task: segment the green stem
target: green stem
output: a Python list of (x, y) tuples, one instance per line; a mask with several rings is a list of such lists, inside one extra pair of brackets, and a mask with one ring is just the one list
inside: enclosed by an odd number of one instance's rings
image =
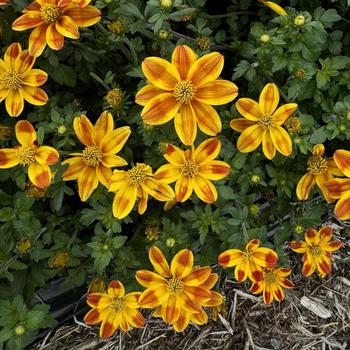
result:
[(256, 16), (258, 15), (254, 12), (250, 11), (232, 11), (234, 12), (229, 12), (225, 14), (212, 15), (206, 14), (202, 14), (201, 16), (205, 18), (211, 19), (215, 19), (224, 18), (236, 15), (247, 15)]
[(136, 66), (138, 63), (138, 59), (137, 54), (132, 44), (128, 38), (126, 37), (124, 37), (123, 40), (128, 47), (132, 55), (134, 65)]
[(249, 236), (247, 230), (246, 225), (244, 221), (242, 221), (241, 224), (241, 226), (245, 242), (246, 244), (249, 240)]
[(341, 20), (349, 24), (350, 24), (350, 20), (347, 19), (342, 17)]
[(99, 77), (94, 73), (92, 72), (90, 72), (91, 77), (101, 84), (107, 91), (110, 91), (110, 89), (108, 85)]

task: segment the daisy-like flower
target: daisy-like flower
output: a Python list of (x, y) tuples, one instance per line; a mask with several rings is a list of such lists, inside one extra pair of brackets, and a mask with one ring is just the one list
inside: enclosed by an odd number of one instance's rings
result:
[(275, 300), (280, 302), (284, 300), (285, 296), (283, 288), (289, 289), (294, 287), (294, 285), (291, 281), (286, 278), (291, 274), (291, 269), (287, 268), (274, 267), (270, 268), (263, 269), (263, 277), (259, 282), (254, 282), (250, 290), (254, 294), (258, 294), (263, 293), (263, 300), (265, 304), (271, 304)]
[(223, 68), (224, 60), (223, 56), (217, 52), (207, 54), (200, 58), (188, 47), (184, 45), (176, 46), (173, 54), (171, 63), (159, 57), (147, 57), (142, 64), (142, 69), (145, 76), (150, 83), (141, 89), (136, 96), (136, 103), (144, 107), (141, 115), (145, 124), (156, 125), (161, 125), (174, 118), (175, 131), (184, 145), (192, 145), (196, 137), (197, 131), (197, 125), (203, 133), (215, 137), (222, 129), (221, 121), (219, 115), (211, 105), (221, 105), (232, 101), (238, 94), (238, 89), (236, 85), (226, 80), (217, 80)]
[(204, 282), (207, 281), (211, 274), (211, 267), (205, 267), (193, 269), (194, 256), (191, 250), (184, 249), (177, 253), (172, 260), (170, 268), (161, 250), (154, 245), (149, 251), (149, 258), (154, 268), (155, 272), (144, 270), (140, 270), (136, 272), (136, 278), (139, 284), (147, 288), (141, 295), (139, 299), (140, 306), (144, 308), (156, 308), (160, 307), (160, 313), (165, 323), (175, 324), (179, 319), (182, 312), (192, 314), (201, 312), (201, 307), (208, 303), (212, 296), (210, 289)]
[(127, 216), (133, 208), (138, 198), (139, 198), (138, 209), (139, 214), (142, 215), (147, 208), (148, 196), (149, 195), (160, 201), (169, 201), (175, 197), (174, 192), (170, 186), (159, 182), (154, 177), (151, 167), (143, 163), (137, 163), (134, 167), (126, 171), (114, 170), (109, 188), (109, 192), (116, 192), (113, 203), (113, 214), (116, 218), (121, 219)]
[(84, 322), (89, 325), (95, 325), (102, 322), (100, 329), (100, 338), (106, 338), (110, 337), (116, 332), (119, 327), (123, 332), (128, 332), (131, 326), (137, 328), (142, 328), (144, 325), (144, 318), (138, 310), (140, 306), (138, 302), (141, 292), (134, 292), (126, 294), (123, 284), (117, 280), (113, 280), (109, 283), (107, 293), (96, 293), (88, 294), (87, 299), (87, 303), (92, 309), (84, 316)]
[(15, 130), (16, 137), (20, 145), (13, 148), (8, 148), (0, 149), (0, 169), (7, 169), (18, 165), (28, 166), (28, 175), (31, 182), (37, 187), (41, 189), (45, 189), (50, 185), (52, 176), (50, 166), (56, 164), (59, 158), (59, 154), (56, 149), (48, 146), (39, 146), (36, 135), (36, 132), (32, 124), (27, 121), (23, 120), (16, 123)]
[(81, 201), (86, 201), (97, 187), (100, 181), (108, 189), (112, 173), (111, 167), (126, 166), (128, 163), (122, 158), (115, 155), (122, 149), (128, 138), (131, 132), (130, 128), (126, 126), (114, 129), (114, 123), (112, 115), (108, 112), (103, 112), (93, 126), (89, 119), (84, 115), (74, 118), (73, 125), (76, 135), (80, 141), (86, 146), (82, 153), (72, 153), (73, 157), (66, 160), (61, 164), (69, 164), (63, 175), (63, 181), (77, 180), (78, 184), (78, 190)]
[(218, 264), (226, 268), (236, 266), (234, 273), (236, 280), (243, 282), (248, 278), (254, 282), (260, 281), (263, 277), (263, 268), (267, 268), (275, 266), (278, 261), (278, 256), (276, 252), (269, 248), (264, 247), (260, 247), (260, 240), (256, 239), (253, 239), (248, 242), (244, 251), (237, 249), (230, 249), (225, 251), (218, 256)]
[(331, 252), (335, 251), (341, 248), (343, 242), (337, 241), (331, 241), (332, 235), (332, 228), (328, 226), (324, 226), (318, 231), (312, 228), (308, 229), (305, 234), (305, 241), (292, 241), (290, 244), (292, 250), (303, 255), (302, 260), (303, 263), (302, 274), (307, 277), (313, 274), (317, 270), (322, 278), (331, 272), (332, 268), (331, 260), (332, 256)]
[(268, 7), (276, 13), (282, 16), (286, 16), (288, 15), (286, 11), (280, 6), (274, 2), (270, 1), (262, 0), (258, 0), (266, 6)]
[(23, 31), (34, 28), (29, 37), (29, 49), (30, 55), (37, 57), (41, 55), (47, 44), (51, 49), (58, 50), (62, 49), (64, 45), (64, 37), (75, 39), (79, 39), (80, 35), (79, 31), (79, 27), (88, 27), (97, 23), (101, 19), (101, 14), (100, 10), (93, 6), (89, 5), (92, 0), (37, 0), (29, 4), (23, 11), (25, 13), (15, 20), (12, 25), (12, 29), (18, 31)]
[(318, 144), (313, 147), (313, 155), (309, 158), (307, 163), (308, 167), (307, 168), (308, 172), (299, 180), (296, 190), (296, 193), (299, 200), (307, 200), (310, 192), (316, 184), (322, 192), (324, 197), (329, 204), (335, 200), (329, 196), (326, 185), (327, 181), (333, 179), (333, 175), (341, 176), (343, 175), (334, 162), (333, 158), (327, 159), (323, 157), (325, 151), (325, 147), (321, 144)]
[(9, 46), (5, 52), (4, 59), (0, 59), (0, 103), (5, 99), (5, 106), (8, 113), (11, 117), (17, 117), (22, 113), (24, 106), (24, 100), (31, 104), (39, 106), (47, 104), (48, 96), (39, 86), (43, 85), (47, 80), (47, 74), (41, 70), (32, 68), (35, 62), (35, 58), (31, 57), (27, 49), (23, 51), (19, 43), (14, 43)]
[(214, 160), (220, 152), (221, 147), (221, 143), (217, 138), (212, 138), (201, 143), (196, 150), (193, 145), (191, 150), (184, 151), (173, 145), (168, 145), (164, 157), (170, 164), (164, 165), (159, 168), (155, 174), (155, 178), (160, 181), (166, 183), (171, 183), (176, 181), (175, 192), (177, 202), (185, 202), (191, 195), (194, 190), (196, 194), (203, 202), (212, 203), (216, 201), (218, 196), (217, 191), (215, 187), (210, 180), (218, 180), (222, 179), (228, 175), (230, 171), (230, 167), (227, 163), (218, 160)]
[(334, 210), (335, 215), (342, 220), (346, 220), (350, 219), (350, 151), (341, 149), (334, 152), (334, 161), (336, 165), (340, 170), (347, 178), (335, 178), (328, 181), (326, 185), (328, 192), (330, 197), (338, 200)]
[(296, 103), (289, 103), (278, 107), (280, 96), (278, 88), (275, 84), (269, 83), (263, 89), (259, 98), (259, 103), (249, 98), (240, 98), (236, 103), (236, 107), (238, 111), (244, 118), (233, 119), (230, 123), (231, 128), (241, 133), (237, 142), (237, 147), (240, 152), (245, 153), (251, 152), (258, 148), (261, 143), (263, 152), (268, 159), (275, 158), (276, 150), (287, 157), (292, 153), (292, 144), (290, 136), (282, 126), (285, 121), (294, 113), (298, 106)]

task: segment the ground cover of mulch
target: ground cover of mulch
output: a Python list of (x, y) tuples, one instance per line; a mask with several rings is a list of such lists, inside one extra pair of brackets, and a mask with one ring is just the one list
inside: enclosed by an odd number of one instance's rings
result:
[(324, 280), (315, 275), (310, 278), (304, 278), (300, 273), (301, 268), (300, 255), (292, 253), (294, 289), (286, 291), (286, 300), (281, 303), (275, 302), (271, 305), (266, 305), (262, 302), (262, 298), (249, 294), (248, 284), (240, 284), (229, 278), (223, 281), (220, 291), (225, 295), (227, 314), (215, 322), (211, 320), (207, 325), (199, 327), (191, 325), (182, 333), (178, 334), (160, 320), (152, 318), (148, 320), (143, 330), (133, 330), (127, 334), (117, 332), (111, 339), (101, 341), (98, 337), (98, 327), (92, 327), (84, 326), (76, 317), (76, 323), (52, 330), (47, 336), (29, 350), (107, 350), (111, 349), (116, 350), (179, 350), (197, 349), (213, 350), (217, 349), (228, 350), (252, 349), (257, 350), (269, 349), (274, 350), (309, 350), (318, 349), (322, 350), (335, 349), (346, 350), (350, 349), (350, 228), (345, 224), (331, 224), (335, 230), (335, 238), (344, 241), (344, 247), (334, 255), (333, 273)]

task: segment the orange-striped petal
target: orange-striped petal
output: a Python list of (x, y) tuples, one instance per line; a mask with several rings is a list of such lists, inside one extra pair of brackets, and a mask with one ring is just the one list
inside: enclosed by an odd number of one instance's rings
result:
[(333, 157), (326, 159), (327, 168), (328, 172), (332, 174), (332, 175), (339, 176), (343, 176), (343, 174), (339, 168), (337, 166), (333, 158)]
[(144, 318), (140, 312), (137, 310), (129, 309), (122, 313), (128, 323), (133, 327), (136, 328), (141, 328), (143, 327), (145, 322)]
[(191, 300), (195, 303), (199, 305), (202, 305), (210, 300), (211, 296), (211, 294), (210, 290), (201, 286), (184, 286), (184, 291)]
[(113, 117), (111, 113), (107, 111), (103, 111), (105, 112), (102, 112), (95, 124), (93, 128), (93, 136), (95, 143), (99, 146), (103, 137), (105, 137), (109, 132), (113, 131), (114, 126), (114, 122)]
[(4, 149), (0, 149), (0, 169), (5, 169), (13, 167), (19, 164), (19, 160), (17, 156), (17, 150), (13, 148), (2, 148)]
[(181, 177), (181, 172), (180, 168), (176, 167), (171, 164), (167, 164), (162, 166), (155, 172), (154, 177), (157, 181), (163, 182), (167, 184), (174, 182), (179, 179), (180, 175)]
[(115, 155), (104, 155), (101, 162), (105, 167), (111, 168), (116, 167), (125, 166), (128, 164), (127, 161), (120, 157)]
[(33, 126), (29, 121), (25, 120), (20, 120), (22, 121), (17, 122), (15, 127), (15, 131), (16, 137), (19, 143), (23, 146), (33, 146), (33, 145), (37, 139), (36, 134), (36, 132)]
[(263, 291), (263, 300), (265, 304), (271, 304), (273, 301), (273, 293), (271, 288), (270, 285), (265, 285), (265, 287)]
[(211, 105), (221, 105), (230, 102), (236, 98), (238, 94), (238, 87), (233, 83), (229, 81), (225, 80), (216, 80), (214, 81), (210, 81), (202, 85), (197, 89), (195, 99), (203, 103)]
[(137, 187), (135, 186), (124, 186), (119, 189), (116, 194), (113, 201), (113, 214), (116, 218), (121, 219), (125, 217), (130, 213), (134, 206), (137, 198)]
[(197, 56), (195, 52), (189, 47), (185, 45), (177, 45), (173, 52), (172, 57), (172, 63), (176, 68), (180, 75), (182, 81), (187, 79), (187, 75), (190, 68), (197, 59)]
[(146, 270), (139, 270), (138, 272), (137, 270), (135, 277), (138, 283), (144, 287), (148, 288), (149, 287), (162, 285), (166, 284), (166, 280), (160, 275), (156, 273)]
[(237, 281), (242, 282), (246, 280), (248, 276), (249, 268), (249, 262), (245, 259), (241, 259), (237, 265), (234, 272), (235, 277)]
[(290, 103), (283, 105), (278, 108), (273, 115), (274, 122), (278, 125), (280, 126), (281, 125), (293, 114), (298, 107), (299, 106), (295, 103)]
[(49, 47), (54, 50), (59, 50), (63, 48), (64, 44), (64, 36), (60, 33), (58, 31), (55, 23), (52, 23), (48, 25), (46, 33), (46, 41)]
[(166, 302), (170, 295), (168, 292), (167, 287), (168, 286), (163, 285), (161, 286), (154, 286), (146, 289), (141, 295), (139, 299), (139, 303), (142, 308), (154, 308), (161, 305), (165, 302)]
[(141, 114), (143, 120), (146, 124), (153, 125), (160, 125), (165, 123), (172, 119), (175, 116), (179, 109), (181, 104), (174, 98), (173, 94), (169, 93), (164, 93), (155, 97), (148, 102), (145, 106)]
[(47, 188), (50, 185), (51, 181), (51, 171), (48, 165), (35, 162), (29, 165), (28, 170), (28, 175), (31, 182), (36, 186), (43, 189)]
[(271, 287), (272, 292), (275, 299), (280, 302), (284, 300), (285, 296), (283, 289), (277, 284), (273, 284)]
[(300, 179), (297, 185), (296, 192), (297, 196), (299, 200), (307, 200), (309, 196), (310, 192), (314, 186), (316, 181), (315, 176), (310, 172), (308, 172)]
[(44, 22), (41, 17), (40, 15), (40, 11), (32, 11), (29, 13), (24, 14), (15, 20), (12, 24), (12, 29), (18, 31), (22, 31), (36, 27), (42, 25)]
[(100, 338), (105, 339), (111, 337), (121, 325), (122, 318), (122, 314), (121, 313), (109, 312), (106, 317), (103, 321), (100, 328)]
[(223, 302), (223, 297), (220, 293), (212, 291), (210, 300), (206, 302), (204, 306), (209, 307), (213, 307), (220, 306)]
[(41, 106), (46, 104), (48, 100), (48, 97), (45, 91), (38, 87), (27, 86), (23, 85), (21, 89), (21, 92), (24, 99), (31, 104), (38, 106)]
[(219, 115), (213, 107), (195, 100), (191, 101), (191, 102), (198, 125), (199, 129), (205, 134), (211, 136), (215, 136), (222, 131), (222, 125), (221, 120)]
[(15, 117), (19, 116), (22, 112), (24, 108), (24, 100), (22, 95), (21, 90), (17, 89), (18, 90), (9, 90), (8, 94), (5, 101), (5, 105), (7, 113), (12, 117)]
[(46, 46), (46, 33), (48, 26), (46, 23), (35, 28), (31, 33), (29, 37), (29, 51), (31, 56), (37, 57), (41, 55), (44, 50)]
[(22, 80), (25, 75), (24, 73), (30, 73), (27, 71), (30, 71), (33, 66), (35, 62), (35, 58), (30, 55), (28, 50), (24, 50), (18, 55), (15, 61), (15, 67), (14, 69), (17, 73), (24, 74), (24, 76), (22, 76)]
[(295, 241), (291, 241), (290, 244), (291, 249), (297, 253), (302, 254), (306, 253), (307, 250), (308, 252), (309, 247), (307, 243), (304, 241), (298, 241), (300, 242)]
[(141, 294), (141, 292), (132, 292), (127, 294), (126, 294), (123, 299), (123, 300), (128, 308), (134, 309), (139, 308), (139, 304), (138, 301)]
[(247, 128), (242, 132), (237, 141), (237, 147), (240, 152), (245, 153), (251, 152), (258, 148), (262, 141), (263, 132), (259, 125), (255, 124)]
[(350, 191), (350, 179), (334, 179), (336, 178), (329, 180), (326, 185), (330, 197), (335, 198), (340, 198), (344, 192)]
[(152, 84), (161, 89), (169, 91), (173, 91), (177, 82), (181, 81), (180, 75), (174, 65), (163, 59), (158, 57), (147, 57), (142, 63), (142, 69), (145, 76)]
[(23, 83), (24, 84), (33, 87), (37, 87), (42, 85), (46, 82), (48, 77), (47, 73), (39, 69), (32, 69), (22, 75)]
[(207, 164), (211, 162), (219, 155), (221, 148), (221, 143), (219, 139), (215, 138), (210, 138), (200, 144), (197, 148), (194, 153), (194, 159), (196, 163), (200, 165)]
[(256, 124), (256, 121), (248, 120), (244, 118), (238, 118), (230, 121), (230, 127), (234, 130), (239, 132), (243, 132), (246, 128), (255, 124)]
[(147, 208), (148, 200), (148, 193), (143, 190), (140, 190), (138, 193), (139, 202), (138, 203), (138, 213), (141, 215), (143, 215), (145, 212)]
[(343, 172), (345, 176), (350, 177), (350, 151), (341, 149), (340, 150), (336, 150), (336, 151), (334, 154), (334, 160), (338, 168)]
[(164, 158), (171, 164), (175, 166), (179, 166), (181, 167), (186, 160), (185, 154), (184, 151), (177, 147), (170, 144), (168, 144), (166, 151), (165, 155), (164, 153)]
[(162, 93), (166, 92), (165, 91), (156, 87), (152, 85), (146, 85), (139, 90), (136, 95), (135, 100), (136, 103), (142, 106), (145, 106), (150, 100), (159, 95)]
[(1, 102), (7, 97), (10, 90), (6, 88), (4, 88), (2, 87), (4, 86), (0, 87), (0, 102)]
[(131, 131), (130, 127), (126, 126), (115, 129), (111, 132), (110, 132), (102, 139), (101, 144), (101, 150), (104, 154), (113, 155), (119, 152), (124, 146), (128, 139), (130, 135)]
[(333, 252), (339, 249), (343, 246), (343, 243), (340, 241), (331, 241), (333, 242), (328, 242), (320, 243), (320, 245), (321, 249), (327, 252)]
[(328, 181), (332, 179), (333, 177), (332, 175), (327, 172), (326, 173), (317, 175), (315, 176), (317, 185), (322, 192), (325, 199), (326, 199), (327, 203), (330, 203), (334, 201), (334, 199), (329, 195), (328, 190), (326, 185)]
[(182, 279), (182, 281), (185, 285), (190, 286), (202, 285), (209, 277), (211, 273), (211, 268), (209, 267), (203, 267), (197, 269), (190, 273)]
[(334, 212), (337, 217), (342, 220), (346, 220), (350, 219), (350, 192), (346, 192), (338, 201), (335, 207), (335, 208)]
[(276, 148), (279, 152), (285, 156), (289, 156), (292, 152), (292, 142), (290, 137), (286, 130), (279, 126), (277, 126), (270, 129), (270, 135), (273, 143)]
[(162, 276), (167, 277), (169, 277), (171, 274), (170, 268), (167, 261), (164, 256), (164, 255), (160, 249), (156, 246), (152, 246), (149, 251), (149, 257), (150, 261), (154, 268), (156, 272)]
[(319, 230), (320, 240), (320, 244), (322, 243), (329, 242), (331, 240), (333, 231), (331, 226), (324, 226)]
[(88, 325), (95, 325), (102, 322), (107, 316), (108, 312), (109, 312), (108, 308), (104, 308), (106, 309), (93, 309), (88, 312), (85, 316), (84, 318), (84, 322)]
[(191, 313), (183, 311), (180, 315), (176, 322), (173, 325), (174, 329), (176, 332), (180, 332), (184, 331), (187, 327), (190, 321), (191, 317)]
[(91, 146), (94, 144), (93, 135), (93, 126), (90, 121), (85, 115), (81, 115), (80, 117), (75, 117), (73, 123), (73, 127), (76, 135), (80, 141), (82, 143), (86, 146)]
[(193, 191), (194, 185), (193, 181), (190, 179), (186, 177), (181, 177), (176, 181), (175, 188), (175, 193), (177, 202), (185, 202), (191, 195)]
[(320, 237), (319, 233), (314, 229), (312, 228), (308, 228), (305, 233), (305, 239), (306, 243), (310, 246), (311, 245), (315, 245), (319, 243)]
[(109, 307), (113, 299), (106, 294), (104, 293), (93, 293), (87, 295), (87, 299), (86, 301), (89, 306), (93, 308), (102, 309)]
[(175, 196), (174, 192), (170, 186), (169, 185), (158, 182), (156, 179), (152, 178), (147, 178), (142, 185), (142, 189), (147, 193), (154, 197), (156, 199), (160, 201), (168, 201), (172, 200)]
[(52, 165), (56, 164), (59, 158), (59, 154), (56, 149), (53, 148), (48, 146), (41, 146), (36, 150), (35, 159), (38, 163), (43, 164)]
[(174, 295), (170, 295), (170, 296), (161, 306), (161, 314), (164, 321), (165, 322), (171, 324), (175, 322), (176, 322), (180, 315), (181, 309), (181, 304), (180, 299), (178, 296)]
[(251, 253), (259, 248), (260, 244), (261, 244), (260, 240), (255, 238), (256, 239), (253, 239), (249, 240), (247, 244), (246, 245), (246, 250)]
[(74, 20), (68, 16), (66, 15), (62, 15), (55, 24), (56, 29), (62, 36), (67, 37), (73, 39), (78, 39), (80, 36), (78, 26)]
[(249, 98), (240, 98), (236, 103), (236, 107), (239, 113), (247, 119), (253, 121), (258, 121), (262, 114), (259, 104), (255, 101)]
[(316, 263), (315, 259), (310, 258), (312, 259), (307, 258), (303, 265), (302, 270), (301, 269), (302, 274), (306, 277), (310, 276), (315, 272), (316, 268)]
[(174, 120), (174, 124), (176, 132), (182, 143), (189, 146), (193, 144), (197, 134), (197, 128), (196, 117), (192, 108), (191, 104), (183, 104), (180, 108), (179, 113), (176, 114)]
[(80, 27), (88, 27), (93, 25), (100, 21), (101, 17), (101, 11), (95, 7), (90, 5), (89, 5), (82, 8), (70, 8), (64, 12), (65, 15), (69, 17)]
[(215, 80), (218, 78), (222, 71), (224, 63), (224, 57), (220, 53), (216, 52), (212, 52), (203, 56), (194, 62), (191, 66), (188, 72), (187, 80), (192, 82), (198, 89), (199, 87), (207, 82)]
[(94, 167), (90, 166), (86, 166), (79, 174), (78, 181), (78, 191), (81, 201), (86, 201), (97, 187), (99, 182), (96, 174), (96, 170)]
[(249, 263), (248, 275), (249, 279), (253, 282), (258, 282), (262, 280), (263, 278), (263, 272), (261, 266), (257, 265), (254, 260), (250, 260)]
[(325, 148), (323, 144), (317, 144), (313, 146), (313, 150), (312, 151), (313, 155), (318, 156), (323, 156), (325, 151)]
[(332, 270), (332, 265), (330, 259), (325, 256), (320, 256), (322, 257), (317, 257), (316, 262), (317, 269), (322, 277), (324, 277), (329, 274)]
[(207, 179), (212, 180), (220, 180), (227, 176), (230, 172), (231, 171), (231, 167), (226, 163), (222, 161), (214, 160), (209, 163), (205, 163), (200, 165), (198, 171), (199, 175)]
[(104, 186), (108, 188), (110, 184), (112, 175), (112, 170), (108, 167), (103, 166), (105, 165), (99, 164), (96, 168), (96, 174), (99, 182)]
[(264, 130), (262, 136), (262, 149), (265, 156), (270, 160), (274, 158), (276, 153), (276, 148), (274, 143), (272, 139), (272, 129), (268, 130)]
[(215, 202), (218, 198), (218, 194), (216, 188), (212, 183), (211, 181), (204, 177), (200, 176), (196, 176), (194, 180), (193, 181), (194, 190), (197, 196), (203, 201), (210, 204)]
[(120, 298), (124, 297), (125, 293), (125, 289), (122, 283), (118, 280), (113, 280), (109, 283), (107, 291), (109, 296), (112, 298)]
[(218, 264), (224, 267), (231, 267), (237, 265), (240, 261), (242, 259), (243, 253), (241, 250), (237, 249), (229, 249), (220, 254), (218, 258)]
[(264, 247), (260, 247), (251, 252), (250, 250), (250, 253), (253, 258), (255, 263), (260, 266), (265, 268), (268, 267), (272, 267), (278, 264), (278, 257), (277, 253), (273, 250), (269, 248)]
[(280, 94), (278, 88), (274, 83), (270, 83), (266, 85), (265, 86), (262, 91), (259, 98), (259, 103), (261, 110), (264, 115), (273, 115), (279, 103)]
[(173, 259), (170, 266), (171, 272), (174, 277), (181, 278), (181, 279), (190, 274), (193, 268), (194, 258), (192, 251), (188, 249), (183, 249), (176, 254)]
[(69, 166), (68, 167), (63, 174), (63, 180), (65, 181), (74, 180), (78, 179), (81, 171), (86, 168), (86, 164), (83, 160), (82, 157), (78, 156), (79, 157), (73, 157), (68, 159), (63, 162), (62, 161), (62, 165), (68, 164)]
[(13, 71), (15, 69), (15, 65), (17, 58), (20, 54), (22, 51), (21, 45), (18, 43), (12, 43), (6, 50), (4, 56), (4, 61), (6, 65), (12, 68)]

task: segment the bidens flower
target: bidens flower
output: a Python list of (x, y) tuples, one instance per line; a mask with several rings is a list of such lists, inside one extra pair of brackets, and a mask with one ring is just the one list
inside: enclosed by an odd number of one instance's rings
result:
[(39, 0), (31, 3), (23, 10), (24, 14), (15, 20), (12, 25), (12, 29), (18, 31), (22, 31), (34, 28), (29, 37), (29, 49), (30, 55), (37, 57), (41, 55), (47, 44), (51, 49), (58, 50), (62, 49), (64, 45), (64, 37), (75, 39), (80, 38), (79, 27), (87, 27), (95, 24), (101, 19), (101, 13), (99, 9), (90, 5), (91, 0), (83, 0), (79, 1), (67, 0)]
[(172, 260), (170, 268), (161, 250), (154, 245), (149, 251), (149, 258), (156, 272), (145, 270), (140, 270), (136, 272), (136, 278), (139, 284), (147, 288), (141, 295), (139, 301), (141, 307), (146, 308), (156, 308), (160, 307), (160, 313), (165, 323), (175, 324), (183, 313), (190, 315), (200, 313), (202, 308), (212, 297), (212, 293), (207, 285), (204, 284), (211, 275), (211, 267), (204, 267), (193, 270), (194, 257), (192, 251), (184, 249), (177, 253)]
[(268, 7), (276, 13), (282, 16), (286, 16), (288, 15), (287, 13), (282, 7), (275, 3), (271, 1), (262, 0), (258, 0), (266, 6)]
[(323, 278), (332, 271), (332, 267), (331, 260), (332, 256), (331, 252), (338, 250), (342, 246), (342, 242), (338, 241), (331, 241), (332, 235), (332, 228), (328, 226), (324, 226), (318, 231), (312, 228), (308, 229), (305, 234), (305, 241), (292, 241), (290, 244), (292, 251), (303, 254), (302, 261), (303, 263), (302, 274), (307, 277), (313, 274), (317, 268), (321, 277)]
[(294, 287), (294, 285), (291, 281), (286, 278), (291, 274), (291, 269), (287, 268), (271, 267), (273, 268), (267, 268), (263, 270), (263, 277), (259, 282), (254, 282), (250, 290), (254, 294), (258, 294), (263, 293), (263, 300), (265, 304), (271, 304), (275, 300), (280, 302), (284, 300), (285, 296), (283, 288), (289, 289)]
[(56, 149), (48, 146), (39, 146), (36, 135), (36, 132), (32, 124), (27, 121), (23, 120), (16, 123), (15, 129), (16, 137), (21, 146), (16, 146), (18, 147), (0, 149), (0, 169), (5, 169), (13, 167), (19, 164), (23, 166), (28, 166), (28, 175), (31, 182), (36, 186), (43, 189), (50, 185), (52, 176), (50, 166), (56, 164), (59, 158), (59, 154)]
[(5, 105), (7, 113), (12, 117), (16, 117), (20, 115), (24, 108), (24, 100), (31, 104), (39, 106), (47, 104), (48, 96), (39, 86), (43, 85), (47, 80), (47, 75), (44, 71), (37, 69), (32, 69), (35, 62), (35, 58), (31, 57), (27, 49), (23, 51), (19, 43), (12, 43), (7, 49), (5, 53), (4, 60), (0, 59), (0, 102), (5, 99)]
[(203, 133), (214, 137), (220, 132), (222, 127), (219, 115), (211, 105), (222, 105), (231, 101), (238, 95), (238, 89), (236, 85), (226, 80), (217, 80), (223, 68), (224, 60), (223, 56), (217, 52), (207, 54), (200, 58), (188, 47), (183, 44), (175, 48), (172, 57), (172, 63), (158, 57), (147, 57), (142, 64), (142, 69), (145, 76), (150, 83), (141, 89), (136, 96), (136, 103), (144, 107), (141, 115), (145, 124), (158, 125), (164, 124), (174, 118), (175, 130), (181, 141), (186, 145), (192, 145), (196, 137), (197, 131), (197, 125)]
[(333, 158), (336, 165), (340, 170), (347, 178), (335, 178), (328, 181), (326, 185), (328, 192), (330, 197), (338, 200), (334, 210), (335, 215), (342, 220), (346, 220), (350, 219), (350, 151), (340, 149), (336, 151)]
[(268, 159), (274, 158), (276, 153), (276, 148), (282, 155), (289, 156), (292, 152), (292, 143), (289, 135), (282, 125), (299, 106), (295, 103), (289, 103), (277, 108), (279, 103), (280, 94), (276, 85), (270, 83), (265, 86), (262, 91), (259, 98), (259, 103), (249, 98), (240, 98), (236, 103), (236, 107), (238, 111), (244, 118), (233, 119), (230, 123), (231, 128), (241, 133), (237, 142), (237, 147), (240, 152), (244, 153), (253, 152), (261, 143), (263, 152)]
[(333, 159), (334, 158), (325, 159), (323, 156), (325, 151), (325, 147), (321, 144), (318, 144), (313, 147), (313, 156), (309, 158), (307, 163), (308, 167), (307, 168), (308, 172), (299, 180), (296, 190), (296, 193), (299, 200), (307, 200), (309, 196), (310, 192), (316, 184), (322, 192), (324, 197), (329, 204), (334, 201), (328, 192), (326, 184), (329, 180), (333, 179), (333, 175), (343, 176), (342, 172), (338, 169)]
[(119, 219), (126, 217), (132, 210), (136, 202), (137, 198), (139, 198), (138, 210), (139, 214), (143, 214), (147, 208), (148, 196), (149, 195), (160, 201), (168, 201), (174, 198), (174, 193), (170, 186), (161, 183), (155, 179), (150, 166), (142, 163), (137, 163), (135, 167), (127, 171), (114, 170), (109, 188), (109, 192), (116, 192), (113, 203), (113, 215)]
[(263, 277), (263, 268), (272, 267), (276, 265), (278, 261), (278, 256), (276, 252), (269, 248), (264, 247), (260, 247), (260, 240), (256, 239), (253, 239), (248, 242), (244, 251), (237, 249), (230, 249), (225, 251), (219, 255), (218, 260), (219, 265), (226, 267), (231, 267), (236, 266), (234, 274), (236, 279), (241, 282), (245, 281), (248, 276), (250, 280), (254, 282), (260, 281)]
[(164, 165), (159, 168), (155, 174), (155, 178), (160, 181), (166, 183), (171, 183), (176, 181), (175, 190), (176, 200), (179, 202), (185, 202), (191, 195), (194, 189), (197, 196), (203, 201), (207, 203), (212, 203), (216, 201), (218, 196), (217, 191), (215, 187), (210, 180), (218, 180), (222, 179), (228, 175), (230, 171), (230, 166), (226, 163), (222, 161), (214, 160), (220, 152), (221, 144), (218, 139), (212, 138), (201, 143), (196, 150), (193, 145), (191, 150), (184, 151), (172, 145), (168, 145), (166, 152), (164, 155), (165, 159), (171, 164)]
[(113, 280), (109, 283), (107, 293), (96, 293), (88, 294), (87, 299), (87, 303), (92, 309), (84, 316), (84, 322), (89, 325), (95, 325), (102, 322), (100, 330), (100, 338), (106, 338), (110, 337), (116, 332), (118, 328), (125, 332), (129, 331), (130, 327), (141, 328), (144, 326), (144, 318), (138, 310), (140, 308), (138, 301), (141, 292), (134, 292), (126, 294), (123, 284), (117, 280)]
[(111, 167), (125, 166), (127, 163), (124, 159), (116, 155), (123, 147), (127, 140), (131, 132), (129, 126), (114, 129), (114, 123), (112, 115), (108, 112), (103, 112), (98, 119), (94, 126), (93, 126), (88, 118), (84, 115), (74, 118), (73, 125), (76, 135), (80, 141), (86, 146), (82, 153), (73, 153), (73, 157), (66, 160), (61, 164), (69, 164), (63, 175), (63, 181), (77, 180), (80, 199), (85, 202), (94, 190), (95, 190), (100, 182), (108, 189), (112, 173)]

